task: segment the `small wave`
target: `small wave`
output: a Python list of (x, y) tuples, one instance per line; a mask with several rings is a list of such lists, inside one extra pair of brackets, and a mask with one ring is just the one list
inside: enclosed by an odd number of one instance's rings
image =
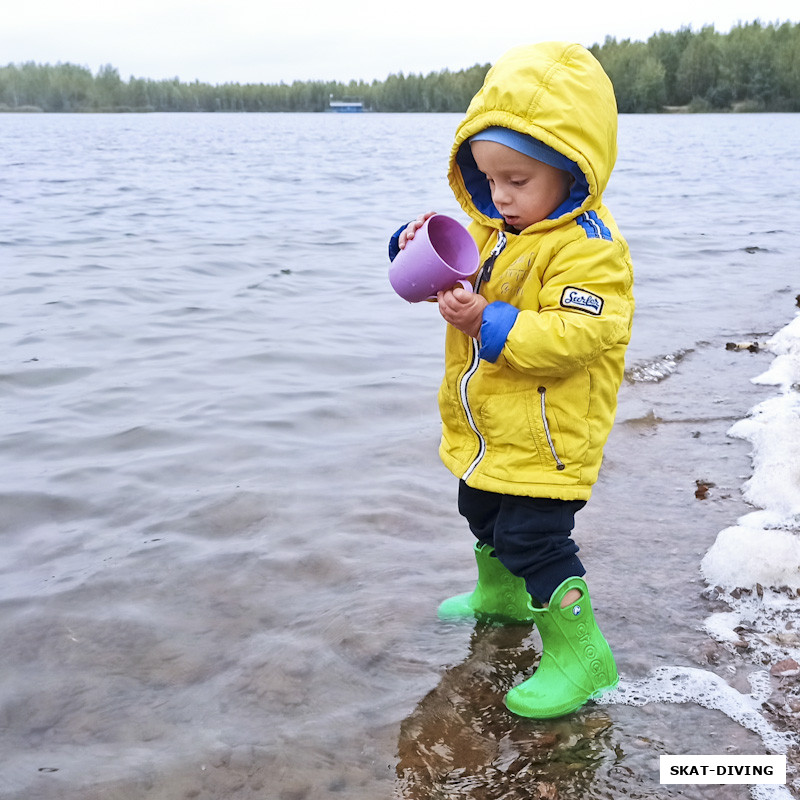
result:
[(24, 389), (31, 389), (50, 388), (54, 386), (81, 380), (92, 374), (96, 370), (88, 367), (58, 367), (54, 368), (38, 368), (22, 370), (0, 374), (0, 385), (13, 388)]
[(683, 349), (671, 354), (661, 356), (652, 361), (635, 365), (625, 371), (625, 379), (633, 383), (647, 383), (660, 382), (670, 376), (677, 368), (680, 363), (689, 353), (694, 352), (690, 349)]
[(621, 680), (617, 688), (596, 701), (601, 705), (614, 704), (641, 706), (650, 703), (693, 703), (709, 709), (720, 711), (731, 719), (759, 736), (767, 749), (778, 754), (786, 753), (789, 748), (797, 745), (796, 738), (792, 734), (775, 730), (758, 710), (771, 694), (769, 674), (763, 670), (749, 676), (751, 694), (742, 694), (717, 675), (702, 669), (678, 666), (666, 666), (654, 670), (649, 677), (635, 681)]

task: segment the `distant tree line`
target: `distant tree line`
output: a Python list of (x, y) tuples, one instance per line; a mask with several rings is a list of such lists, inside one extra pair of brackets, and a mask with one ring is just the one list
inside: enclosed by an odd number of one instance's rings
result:
[(660, 32), (650, 37), (646, 43), (607, 38), (602, 46), (596, 45), (590, 48), (604, 67), (614, 85), (620, 112), (649, 112), (662, 110), (666, 107), (686, 107), (690, 110), (800, 111), (800, 23), (764, 24), (757, 21), (733, 27), (728, 34), (719, 34), (711, 25), (696, 32), (686, 27), (675, 33)]
[[(157, 111), (204, 112), (312, 112), (328, 110), (330, 99), (361, 101), (365, 109), (387, 112), (463, 112), (482, 82), (490, 64), (478, 65), (458, 71), (445, 70), (424, 75), (391, 74), (383, 81), (364, 82), (296, 81), (291, 84), (183, 83), (178, 79), (156, 80), (132, 77), (124, 82), (115, 66), (105, 64), (94, 76), (88, 67), (71, 64), (41, 65), (31, 62), (0, 67), (0, 111), (93, 112)], [(677, 108), (692, 110), (800, 111), (800, 23), (764, 24), (758, 21), (738, 25), (723, 35), (709, 25), (696, 32), (688, 27), (672, 33), (660, 31), (645, 42), (607, 38), (604, 43), (590, 48), (608, 73), (614, 85), (619, 109), (623, 113), (655, 112)]]
[(0, 111), (93, 112), (159, 111), (180, 112), (315, 112), (328, 110), (330, 99), (361, 101), (366, 109), (391, 112), (412, 111), (432, 112), (463, 111), (481, 84), (490, 65), (476, 66), (458, 72), (442, 71), (425, 76), (394, 74), (381, 82), (296, 81), (291, 84), (245, 84), (231, 83), (216, 85), (198, 82), (182, 83), (178, 79), (156, 80), (131, 77), (126, 83), (113, 65), (104, 65), (95, 76), (85, 67), (72, 64), (42, 65), (31, 62), (0, 67)]

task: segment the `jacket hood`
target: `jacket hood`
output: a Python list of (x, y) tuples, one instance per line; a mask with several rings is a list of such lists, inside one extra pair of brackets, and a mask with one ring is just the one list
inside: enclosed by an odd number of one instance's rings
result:
[[(500, 228), (504, 222), (491, 200), (488, 183), (475, 164), (468, 141), (470, 137), (489, 127), (497, 126), (509, 128), (532, 137), (565, 157), (575, 181), (570, 196), (548, 219), (563, 221), (600, 202), (614, 166), (617, 154), (617, 109), (613, 86), (599, 63), (589, 51), (580, 45), (560, 42), (548, 42), (514, 48), (503, 56), (487, 73), (483, 86), (470, 103), (465, 117), (458, 127), (450, 157), (448, 179), (458, 201), (469, 216), (480, 223)], [(546, 227), (547, 220), (536, 224)]]

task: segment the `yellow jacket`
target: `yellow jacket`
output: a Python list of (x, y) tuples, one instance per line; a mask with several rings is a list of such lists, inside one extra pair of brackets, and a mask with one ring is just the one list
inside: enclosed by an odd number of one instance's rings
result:
[[(470, 229), (489, 267), (478, 273), (477, 288), (491, 304), (484, 311), (480, 340), (474, 340), (449, 325), (446, 338), (445, 376), (438, 396), (444, 431), (439, 452), (447, 468), (475, 488), (508, 494), (565, 499), (587, 499), (597, 478), (605, 443), (613, 423), (633, 314), (632, 269), (628, 247), (601, 198), (616, 160), (617, 111), (612, 85), (595, 58), (579, 44), (547, 43), (510, 50), (490, 71), (457, 130), (447, 175), (456, 197), (472, 221)], [(472, 159), (467, 138), (490, 126), (503, 126), (532, 136), (567, 158), (576, 181), (570, 198), (550, 217), (516, 234), (504, 230), (504, 222), (491, 202), (488, 185)]]

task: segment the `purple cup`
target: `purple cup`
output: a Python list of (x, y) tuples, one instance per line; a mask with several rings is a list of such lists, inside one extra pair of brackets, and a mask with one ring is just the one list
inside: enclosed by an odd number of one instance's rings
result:
[(476, 243), (466, 228), (453, 218), (440, 214), (436, 214), (427, 219), (395, 257), (389, 268), (389, 280), (394, 290), (404, 299), (413, 303), (436, 298), (436, 292), (449, 289), (459, 283), (466, 289), (471, 290), (472, 286), (468, 278), (475, 274), (479, 266), (479, 253)]

